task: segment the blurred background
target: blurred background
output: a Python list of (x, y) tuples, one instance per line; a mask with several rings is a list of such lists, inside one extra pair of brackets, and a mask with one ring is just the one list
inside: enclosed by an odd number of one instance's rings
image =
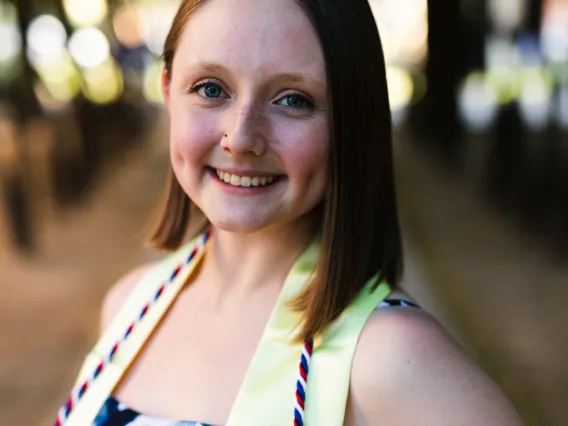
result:
[[(397, 181), (406, 252), (405, 286), (439, 318), (508, 394), (530, 426), (568, 426), (568, 262), (568, 0), (371, 0), (385, 47), (395, 134)], [(0, 425), (19, 426), (49, 424), (69, 390), (82, 359), (96, 339), (100, 304), (108, 287), (135, 265), (156, 256), (141, 244), (166, 179), (168, 127), (159, 88), (161, 48), (179, 0), (0, 0), (0, 309)]]

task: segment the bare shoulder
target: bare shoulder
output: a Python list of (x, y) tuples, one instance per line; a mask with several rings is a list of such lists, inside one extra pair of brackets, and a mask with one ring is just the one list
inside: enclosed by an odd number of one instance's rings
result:
[(491, 426), (510, 426), (523, 424), (512, 405), (499, 388), (473, 361), (461, 347), (431, 315), (419, 309), (394, 307), (376, 311), (369, 320), (361, 336), (353, 364), (351, 383), (350, 401), (348, 409), (348, 425), (373, 424), (405, 426), (419, 424), (425, 426), (433, 425), (472, 426), (482, 425)]
[(101, 310), (100, 330), (103, 331), (108, 327), (128, 296), (145, 273), (146, 273), (153, 264), (147, 264), (142, 266), (135, 268), (120, 279), (108, 290), (105, 296)]

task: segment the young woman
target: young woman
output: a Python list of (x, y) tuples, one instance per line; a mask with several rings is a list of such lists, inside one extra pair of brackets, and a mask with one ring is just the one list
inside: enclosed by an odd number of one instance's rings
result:
[(393, 182), (390, 117), (382, 50), (375, 22), (366, 0), (183, 0), (165, 44), (163, 87), (171, 128), (170, 142), (172, 170), (163, 214), (151, 241), (159, 248), (173, 249), (173, 253), (158, 263), (135, 270), (112, 288), (103, 306), (103, 336), (88, 357), (70, 399), (60, 412), (55, 424), (108, 426), (141, 425), (223, 425), (236, 426), (433, 425), (510, 426), (521, 422), (503, 394), (467, 356), (431, 316), (417, 307), (397, 286), (403, 265)]

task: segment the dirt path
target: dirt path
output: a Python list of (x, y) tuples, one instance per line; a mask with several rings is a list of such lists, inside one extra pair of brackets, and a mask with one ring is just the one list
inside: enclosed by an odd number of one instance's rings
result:
[(41, 252), (37, 259), (26, 262), (5, 247), (0, 254), (0, 286), (3, 296), (0, 301), (0, 425), (31, 426), (50, 423), (57, 407), (64, 399), (82, 358), (95, 338), (101, 301), (108, 287), (123, 274), (150, 254), (141, 248), (140, 241), (161, 187), (163, 166), (158, 165), (166, 159), (162, 153), (147, 149), (133, 153), (115, 173), (106, 177), (105, 182), (87, 205), (74, 209), (58, 219), (44, 224), (40, 238)]

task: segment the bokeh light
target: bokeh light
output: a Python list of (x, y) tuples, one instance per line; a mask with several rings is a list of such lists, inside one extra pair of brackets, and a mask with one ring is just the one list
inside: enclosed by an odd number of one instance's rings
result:
[(543, 25), (541, 37), (541, 46), (543, 53), (550, 62), (564, 62), (568, 61), (568, 13), (564, 14), (554, 14), (548, 17), (543, 21)]
[(402, 123), (406, 117), (408, 110), (413, 98), (414, 92), (414, 84), (411, 75), (405, 70), (399, 67), (389, 66), (387, 69), (387, 79), (389, 95), (389, 100), (394, 124), (398, 125)]
[(156, 55), (161, 55), (166, 37), (176, 12), (179, 5), (179, 0), (165, 0), (163, 1), (140, 4), (140, 9), (142, 38), (149, 49)]
[(32, 21), (26, 33), (27, 45), (27, 56), (32, 65), (37, 69), (48, 68), (62, 61), (62, 57), (66, 52), (66, 45), (67, 35), (64, 27), (60, 20), (51, 15), (41, 15)]
[(27, 36), (27, 41), (30, 47), (40, 54), (45, 55), (59, 54), (65, 47), (67, 36), (64, 26), (59, 19), (51, 15), (41, 15), (32, 21), (28, 27)]
[(63, 0), (63, 6), (66, 14), (70, 22), (76, 27), (95, 26), (101, 23), (105, 18), (108, 12), (107, 0)]
[[(46, 92), (55, 101), (65, 104), (77, 96), (80, 92), (82, 79), (79, 73), (75, 67), (68, 53), (66, 51), (61, 56), (59, 61), (52, 63), (48, 66), (44, 64), (42, 67), (36, 68), (40, 81), (35, 85), (37, 95), (37, 90)], [(41, 101), (47, 99), (45, 96), (39, 101), (43, 104)]]
[(11, 77), (15, 67), (14, 66), (20, 55), (22, 48), (22, 37), (18, 25), (18, 16), (16, 8), (10, 3), (4, 2), (0, 2), (0, 33), (2, 41), (0, 51), (0, 79)]
[(513, 31), (521, 25), (525, 17), (527, 10), (527, 0), (489, 0), (488, 5), (488, 15), (493, 24), (502, 31)]
[(109, 59), (110, 55), (110, 45), (106, 36), (99, 29), (92, 27), (85, 27), (74, 32), (69, 41), (69, 50), (72, 57), (79, 66), (85, 68), (91, 68), (99, 66)]
[(539, 68), (530, 68), (521, 70), (519, 81), (519, 94), (518, 99), (521, 116), (528, 127), (534, 130), (540, 130), (545, 128), (549, 123), (552, 111), (553, 77), (546, 70)]
[(488, 84), (487, 76), (482, 71), (476, 71), (470, 73), (464, 80), (461, 85), (458, 92), (458, 109), (462, 120), (468, 129), (473, 132), (482, 132), (486, 130), (494, 123), (498, 109), (498, 100), (490, 84)]
[(112, 21), (114, 34), (119, 42), (124, 46), (130, 48), (135, 48), (140, 46), (145, 42), (142, 38), (141, 20), (142, 18), (139, 6), (135, 4), (125, 4), (127, 5), (122, 5), (116, 10)]
[(428, 17), (426, 0), (371, 0), (370, 4), (381, 35), (386, 63), (391, 64), (411, 66), (421, 65), (425, 60), (427, 56)]
[(97, 104), (104, 104), (116, 101), (122, 93), (124, 88), (124, 83), (121, 69), (115, 61), (110, 60), (96, 67), (88, 68), (83, 70), (83, 77), (84, 81), (83, 92), (86, 98)]
[(4, 21), (0, 21), (0, 34), (2, 34), (2, 49), (0, 49), (0, 62), (7, 62), (15, 58), (21, 51), (22, 44), (21, 35), (15, 23)]
[(158, 60), (154, 60), (148, 64), (144, 72), (143, 93), (147, 101), (148, 101), (154, 104), (163, 104), (164, 100), (162, 90), (161, 88), (162, 68)]

